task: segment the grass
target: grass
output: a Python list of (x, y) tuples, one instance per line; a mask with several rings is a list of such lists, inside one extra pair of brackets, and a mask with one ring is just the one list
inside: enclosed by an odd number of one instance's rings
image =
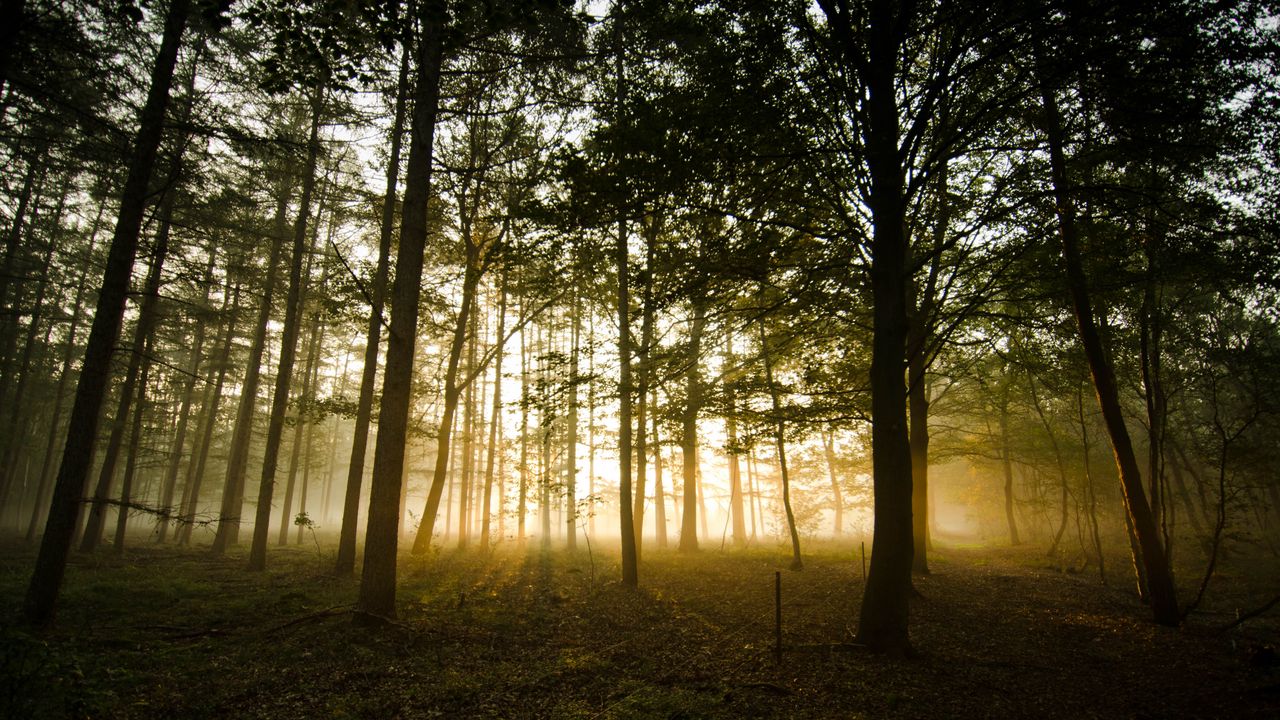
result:
[[(862, 589), (859, 565), (847, 546), (814, 543), (803, 572), (787, 572), (788, 555), (773, 548), (688, 555), (645, 549), (638, 592), (619, 586), (617, 558), (596, 548), (594, 582), (589, 556), (505, 545), (488, 554), (441, 551), (426, 559), (404, 557), (400, 573), (400, 623), (377, 630), (356, 627), (349, 621), (358, 581), (328, 575), (331, 549), (273, 549), (266, 572), (249, 574), (243, 554), (214, 559), (205, 551), (138, 546), (124, 555), (76, 556), (68, 574), (55, 629), (39, 636), (12, 625), (0, 627), (0, 717), (185, 718), (399, 718), (1076, 717), (1275, 717), (1280, 711), (1280, 672), (1249, 664), (1251, 647), (1280, 638), (1276, 621), (1264, 617), (1227, 636), (1208, 631), (1214, 616), (1177, 631), (1157, 627), (1118, 579), (1105, 588), (1092, 576), (1055, 572), (1031, 550), (940, 549), (931, 575), (917, 577), (911, 618), (918, 659), (894, 662), (849, 648)], [(15, 618), (34, 553), (14, 543), (0, 549), (0, 618)], [(785, 651), (782, 665), (773, 663), (773, 577), (782, 569)]]

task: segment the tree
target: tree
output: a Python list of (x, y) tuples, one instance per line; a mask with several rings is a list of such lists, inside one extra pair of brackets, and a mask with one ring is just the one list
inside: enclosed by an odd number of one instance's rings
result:
[(151, 73), (147, 99), (140, 115), (128, 176), (122, 191), (118, 215), (70, 418), (65, 449), (53, 493), (52, 504), (41, 546), (23, 608), (24, 619), (35, 625), (47, 625), (52, 621), (78, 512), (78, 501), (83, 490), (90, 463), (90, 453), (98, 426), (99, 414), (111, 373), (110, 360), (119, 332), (157, 151), (161, 138), (179, 46), (191, 12), (190, 0), (171, 0), (165, 15), (162, 39)]

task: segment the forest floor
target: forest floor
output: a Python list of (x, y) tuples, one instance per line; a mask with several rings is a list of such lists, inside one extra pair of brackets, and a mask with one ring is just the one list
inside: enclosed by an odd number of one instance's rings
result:
[(204, 551), (139, 546), (123, 555), (76, 556), (69, 569), (55, 629), (35, 636), (14, 625), (34, 551), (15, 542), (0, 547), (0, 717), (179, 718), (736, 718), (743, 717), (1080, 718), (1280, 718), (1280, 668), (1264, 649), (1280, 639), (1276, 610), (1225, 633), (1219, 629), (1232, 619), (1233, 588), (1274, 583), (1276, 574), (1216, 578), (1219, 601), (1177, 630), (1156, 626), (1115, 569), (1109, 588), (1092, 575), (1061, 572), (1031, 549), (938, 548), (929, 575), (916, 577), (911, 619), (915, 658), (900, 661), (871, 655), (851, 644), (862, 587), (861, 568), (845, 544), (815, 547), (801, 572), (782, 571), (784, 650), (781, 665), (773, 657), (775, 572), (789, 560), (781, 550), (645, 552), (639, 592), (619, 586), (616, 556), (503, 548), (489, 553), (447, 551), (401, 563), (399, 624), (372, 630), (351, 624), (358, 581), (329, 575), (332, 547), (273, 550), (267, 572), (249, 573), (241, 553), (215, 559)]

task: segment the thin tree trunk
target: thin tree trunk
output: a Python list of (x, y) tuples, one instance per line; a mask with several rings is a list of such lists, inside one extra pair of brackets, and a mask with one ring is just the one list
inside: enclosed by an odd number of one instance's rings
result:
[(526, 538), (526, 524), (529, 478), (528, 467), (529, 412), (530, 398), (529, 369), (529, 354), (525, 326), (520, 327), (521, 359), (521, 424), (518, 501), (517, 510), (518, 540), (522, 543)]
[(357, 617), (396, 617), (395, 601), (399, 511), (409, 409), (412, 393), (413, 363), (431, 187), (432, 152), (438, 109), (443, 50), (444, 8), (433, 2), (422, 8), (409, 154), (395, 277), (391, 294), (391, 315), (372, 482)]
[(439, 447), (434, 471), (425, 509), (412, 548), (413, 555), (424, 554), (430, 545), (439, 508), (449, 471), (450, 435), (448, 429), (454, 427), (454, 418), (464, 386), (459, 380), (459, 370), (462, 353), (466, 346), (467, 333), (480, 275), (479, 259), (472, 239), (467, 237), (467, 265), (464, 277), (462, 301), (455, 327), (445, 376), (444, 405), (437, 437)]
[(836, 469), (836, 458), (834, 450), (834, 429), (829, 428), (822, 433), (822, 437), (824, 445), (824, 454), (827, 466), (829, 478), (832, 487), (835, 509), (835, 536), (842, 536), (844, 523), (843, 518), (843, 499)]
[[(178, 472), (185, 447), (191, 409), (196, 394), (195, 384), (203, 359), (203, 348), (206, 336), (206, 323), (197, 317), (194, 339), (191, 350), (191, 356), (181, 394), (181, 401), (173, 443), (165, 468), (165, 473), (162, 481), (160, 503), (160, 515), (157, 521), (156, 543), (162, 543), (167, 540), (171, 519)], [(213, 278), (216, 252), (211, 246), (203, 279), (205, 291), (201, 307), (205, 307), (210, 299), (208, 290)]]
[(110, 359), (119, 333), (157, 150), (163, 133), (163, 122), (180, 42), (191, 6), (189, 0), (172, 0), (167, 10), (160, 47), (151, 73), (149, 93), (143, 108), (121, 200), (120, 208), (77, 388), (76, 399), (71, 412), (64, 454), (55, 486), (50, 513), (23, 608), (23, 618), (32, 625), (47, 626), (52, 620), (75, 527), (80, 498), (85, 486), (101, 408), (111, 374)]
[[(730, 488), (730, 510), (732, 517), (732, 527), (734, 546), (740, 548), (745, 546), (747, 542), (739, 450), (738, 425), (736, 395), (732, 380), (727, 377), (723, 380), (727, 412), (725, 420), (727, 437), (727, 457)], [(725, 339), (725, 366), (732, 367), (735, 363), (731, 332), (726, 328)], [(841, 505), (838, 485), (834, 486), (836, 493), (837, 535), (840, 529)]]
[(336, 575), (347, 576), (354, 573), (359, 511), (373, 406), (391, 242), (395, 227), (396, 198), (406, 111), (406, 97), (409, 91), (408, 74), (410, 49), (406, 46), (402, 48), (393, 127), (390, 140), (390, 157), (388, 162), (379, 237), (379, 252), (369, 300), (371, 307), (366, 333), (366, 341), (360, 393), (357, 405), (351, 455), (344, 498), (344, 507), (335, 567)]
[(253, 430), (253, 418), (257, 400), (260, 371), (266, 344), (266, 335), (272, 311), (276, 280), (287, 234), (286, 213), (293, 180), (289, 171), (282, 171), (277, 191), (272, 240), (261, 299), (243, 381), (229, 450), (217, 528), (211, 549), (214, 555), (222, 555), (228, 547), (237, 541), (243, 502), (245, 476)]
[(581, 326), (580, 299), (575, 292), (571, 314), (571, 349), (569, 355), (570, 365), (566, 447), (566, 498), (565, 503), (567, 518), (566, 537), (568, 551), (573, 552), (577, 547), (577, 481), (578, 409), (579, 361)]
[(67, 339), (62, 356), (57, 387), (54, 394), (54, 408), (34, 506), (25, 539), (29, 543), (35, 539), (39, 523), (45, 513), (46, 493), (55, 469), (53, 459), (61, 429), (61, 417), (64, 410), (62, 399), (71, 374), (71, 365), (76, 351), (76, 336), (80, 325), (89, 266), (93, 264), (93, 254), (105, 204), (100, 204), (91, 229), (88, 247), (76, 287)]
[(147, 387), (151, 364), (151, 355), (155, 337), (149, 335), (145, 347), (145, 355), (140, 372), (139, 380), (132, 412), (132, 426), (118, 509), (113, 551), (118, 555), (123, 554), (128, 519), (132, 503), (132, 489), (136, 474), (140, 442), (144, 427), (143, 420)]
[[(486, 550), (490, 547), (491, 509), (491, 499), (494, 480), (495, 460), (498, 452), (499, 432), (502, 416), (502, 370), (505, 341), (505, 320), (507, 299), (505, 270), (499, 281), (499, 298), (497, 326), (497, 346), (494, 358), (493, 410), (490, 425), (482, 508), (481, 550)], [(500, 500), (498, 508), (501, 512), (502, 504)]]
[(265, 570), (275, 478), (292, 383), (298, 338), (301, 330), (305, 288), (310, 279), (303, 276), (304, 265), (309, 270), (314, 247), (309, 249), (307, 240), (319, 152), (319, 131), (326, 90), (321, 86), (314, 89), (311, 101), (311, 123), (308, 141), (308, 151), (297, 215), (293, 231), (289, 282), (286, 296), (283, 334), (268, 425), (248, 568), (254, 570)]
[(199, 435), (199, 449), (195, 463), (189, 465), (183, 493), (182, 510), (177, 540), (180, 545), (188, 545), (195, 522), (196, 512), (208, 457), (222, 399), (222, 392), (230, 362), (230, 353), (235, 337), (235, 321), (239, 310), (240, 288), (238, 282), (229, 293), (230, 297), (224, 305), (223, 312), (227, 317), (220, 352), (216, 357), (217, 375), (203, 405), (203, 428)]
[(93, 552), (101, 542), (105, 525), (105, 518), (120, 451), (123, 443), (140, 371), (147, 357), (145, 349), (155, 324), (163, 266), (167, 255), (175, 193), (172, 188), (163, 201), (160, 227), (157, 234), (132, 343), (128, 365), (94, 495), (80, 546), (80, 552)]
[(688, 355), (685, 360), (686, 404), (682, 413), (682, 431), (681, 435), (683, 502), (681, 533), (678, 549), (683, 552), (692, 552), (698, 550), (698, 456), (698, 434), (697, 421), (701, 406), (701, 389), (700, 364), (701, 340), (705, 322), (705, 302), (701, 297), (693, 301), (693, 315), (691, 324)]
[[(619, 488), (622, 586), (634, 588), (638, 585), (638, 553), (635, 540), (635, 526), (632, 502), (632, 404), (633, 400), (631, 331), (630, 326), (630, 282), (626, 211), (620, 203), (617, 209), (617, 232), (614, 249), (617, 288), (619, 383)], [(616, 78), (615, 119), (620, 127), (625, 124), (625, 48), (622, 42), (624, 4), (622, 0), (615, 0), (615, 66)]]
[(1080, 251), (1074, 204), (1068, 184), (1062, 124), (1053, 90), (1043, 87), (1045, 129), (1049, 146), (1053, 184), (1069, 290), (1081, 340), (1113, 450), (1122, 485), (1127, 517), (1132, 524), (1140, 548), (1155, 620), (1162, 625), (1177, 626), (1181, 620), (1173, 578), (1152, 512), (1141, 482), (1141, 474), (1121, 409), (1114, 371), (1106, 355), (1095, 323)]
[(790, 569), (798, 571), (803, 568), (799, 537), (790, 497), (790, 481), (786, 453), (784, 412), (777, 386), (774, 379), (772, 359), (765, 330), (762, 322), (759, 326), (761, 349), (761, 356), (770, 397), (773, 414), (774, 436), (779, 465), (782, 500), (793, 552)]
[(651, 391), (650, 405), (651, 425), (651, 442), (654, 454), (653, 460), (655, 484), (654, 488), (655, 508), (655, 522), (657, 529), (657, 547), (664, 549), (668, 547), (668, 534), (667, 529), (666, 506), (667, 501), (662, 481), (663, 473), (662, 451), (659, 434), (658, 399), (657, 388)]
[[(476, 409), (476, 382), (468, 382), (466, 388), (463, 403), (462, 434), (458, 516), (458, 549), (466, 549), (469, 540), (470, 502), (472, 481), (474, 472), (473, 453)], [(476, 367), (479, 340), (478, 333), (478, 312), (473, 312), (469, 320), (470, 329), (467, 342), (467, 359), (465, 378), (473, 377)], [(479, 300), (473, 295), (471, 302), (475, 304)]]
[[(295, 421), (284, 498), (282, 504), (280, 526), (277, 538), (277, 546), (287, 546), (289, 531), (294, 523), (292, 509), (298, 468), (301, 460), (304, 437), (303, 429), (311, 424), (300, 411)], [(323, 329), (317, 313), (313, 320), (303, 372), (303, 385), (299, 397), (305, 400), (311, 397), (313, 390), (313, 379), (323, 335)]]
[(647, 472), (647, 443), (646, 414), (648, 410), (648, 389), (651, 375), (650, 356), (653, 342), (655, 309), (652, 295), (655, 270), (655, 255), (659, 221), (656, 217), (652, 217), (645, 231), (646, 251), (646, 265), (642, 274), (641, 323), (641, 343), (637, 349), (638, 361), (636, 391), (637, 402), (636, 415), (636, 489), (633, 501), (633, 515), (637, 560), (641, 558), (643, 551), (643, 527)]
[(1035, 379), (1029, 371), (1027, 374), (1028, 388), (1031, 400), (1051, 445), (1059, 475), (1061, 493), (1059, 525), (1047, 554), (1050, 558), (1055, 555), (1060, 544), (1068, 522), (1069, 484), (1064, 459), (1056, 437), (1045, 413), (1035, 388)]
[(1011, 545), (1016, 546), (1021, 544), (1017, 526), (1015, 511), (1014, 484), (1014, 478), (1012, 470), (1011, 453), (1008, 424), (1009, 416), (1008, 409), (1009, 379), (1005, 378), (1002, 382), (1003, 386), (1001, 390), (999, 412), (999, 421), (1001, 444), (1001, 459), (1004, 481), (1004, 506), (1006, 519), (1009, 531)]

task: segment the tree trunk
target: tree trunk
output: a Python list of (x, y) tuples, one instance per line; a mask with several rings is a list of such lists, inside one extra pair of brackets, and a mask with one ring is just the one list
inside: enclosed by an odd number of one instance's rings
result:
[(137, 393), (133, 406), (132, 426), (118, 509), (113, 551), (118, 555), (122, 554), (132, 500), (132, 490), (137, 468), (139, 446), (144, 427), (143, 418), (147, 386), (151, 364), (151, 357), (154, 340), (149, 334), (145, 346), (145, 354), (140, 371)]
[(778, 389), (774, 379), (772, 359), (763, 323), (759, 324), (761, 349), (761, 359), (765, 372), (766, 383), (769, 391), (773, 416), (775, 446), (778, 458), (782, 500), (793, 552), (790, 569), (798, 571), (803, 568), (799, 537), (790, 497), (790, 479), (786, 455), (784, 411)]
[[(181, 391), (181, 406), (178, 411), (177, 426), (174, 435), (173, 445), (166, 463), (161, 489), (160, 506), (160, 516), (157, 521), (156, 543), (163, 543), (167, 540), (176, 489), (177, 477), (185, 446), (192, 405), (196, 394), (195, 384), (203, 359), (203, 348), (206, 336), (206, 323), (197, 316), (190, 360)], [(213, 280), (216, 252), (211, 246), (204, 275), (205, 294), (200, 308), (207, 306), (209, 299), (208, 288)]]
[(410, 146), (395, 278), (391, 295), (391, 315), (370, 497), (362, 578), (357, 609), (362, 616), (396, 617), (395, 598), (398, 518), (409, 409), (412, 393), (413, 363), (431, 187), (432, 154), (436, 120), (438, 114), (445, 11), (439, 2), (431, 1), (422, 8), (422, 27), (419, 41)]
[[(304, 427), (312, 423), (299, 411), (294, 426), (284, 498), (282, 504), (280, 526), (277, 537), (277, 545), (284, 546), (288, 544), (289, 529), (294, 525), (292, 513), (298, 467), (302, 459), (302, 448), (304, 441)], [(311, 397), (314, 386), (314, 377), (324, 330), (317, 313), (311, 327), (303, 373), (303, 385), (299, 397), (305, 400)]]
[(580, 298), (575, 293), (571, 315), (571, 339), (567, 417), (566, 458), (566, 499), (565, 504), (567, 516), (566, 538), (568, 551), (573, 552), (577, 547), (577, 481), (578, 409), (579, 361), (581, 326)]
[[(463, 403), (461, 461), (460, 474), (458, 516), (458, 549), (465, 549), (469, 541), (470, 499), (474, 470), (473, 455), (476, 408), (476, 387), (474, 382), (467, 382)], [(478, 333), (478, 311), (472, 313), (469, 319), (469, 329), (467, 343), (467, 360), (465, 377), (470, 378), (475, 375), (479, 340)], [(476, 304), (478, 300), (473, 293), (471, 303)], [(468, 302), (464, 294), (464, 303)]]
[(177, 540), (180, 545), (188, 545), (195, 522), (196, 512), (208, 457), (222, 399), (222, 392), (230, 362), (230, 354), (235, 336), (235, 324), (239, 309), (240, 285), (236, 283), (223, 309), (227, 317), (220, 351), (214, 362), (217, 366), (217, 375), (210, 392), (206, 394), (203, 406), (203, 428), (199, 435), (199, 449), (195, 462), (189, 465), (183, 493), (182, 510)]
[(526, 539), (526, 525), (529, 479), (528, 456), (530, 391), (529, 374), (529, 351), (525, 328), (522, 324), (520, 331), (521, 357), (521, 418), (520, 441), (519, 480), (517, 512), (517, 536), (520, 543)]
[(1068, 183), (1062, 123), (1054, 93), (1049, 87), (1043, 87), (1045, 131), (1049, 146), (1053, 184), (1069, 290), (1080, 336), (1119, 472), (1127, 514), (1139, 544), (1156, 622), (1174, 627), (1181, 621), (1172, 573), (1169, 568), (1157, 525), (1147, 501), (1141, 480), (1141, 474), (1121, 409), (1114, 371), (1106, 355), (1095, 322), (1082, 262), (1075, 218), (1075, 208)]
[(310, 279), (303, 276), (304, 266), (310, 270), (310, 257), (315, 248), (308, 248), (307, 240), (319, 152), (319, 130), (324, 102), (325, 89), (321, 86), (313, 90), (307, 160), (304, 172), (298, 212), (293, 231), (289, 283), (286, 297), (283, 333), (269, 420), (248, 566), (249, 570), (265, 570), (275, 477), (292, 382), (303, 308), (305, 285)]
[(1014, 480), (1012, 468), (1008, 423), (1009, 418), (1008, 409), (1009, 381), (1006, 377), (1002, 382), (999, 411), (999, 421), (1001, 444), (1001, 459), (1004, 482), (1004, 507), (1010, 538), (1011, 545), (1016, 546), (1021, 544), (1016, 521), (1014, 490)]
[[(747, 540), (740, 464), (736, 396), (732, 380), (727, 377), (723, 379), (727, 413), (725, 418), (727, 439), (727, 457), (730, 488), (730, 510), (732, 517), (732, 529), (734, 546), (740, 548), (745, 547)], [(725, 338), (725, 363), (728, 368), (735, 364), (731, 331), (726, 327)], [(837, 535), (839, 532), (841, 505), (838, 485), (833, 485), (836, 493)]]
[[(502, 370), (505, 341), (505, 320), (507, 301), (505, 270), (499, 281), (499, 298), (497, 326), (497, 344), (494, 360), (493, 410), (490, 424), (482, 507), (481, 550), (486, 550), (490, 547), (491, 511), (491, 499), (494, 480), (495, 460), (498, 453), (499, 433), (502, 417)], [(499, 509), (501, 512), (502, 504), (500, 499)]]
[(388, 162), (379, 237), (379, 252), (369, 301), (371, 308), (366, 333), (366, 342), (360, 390), (353, 432), (353, 441), (344, 500), (343, 516), (337, 553), (335, 571), (340, 577), (354, 574), (359, 510), (374, 397), (391, 242), (395, 227), (394, 216), (408, 88), (409, 48), (402, 47), (393, 127), (390, 142), (390, 157)]
[(678, 548), (681, 552), (692, 552), (698, 550), (698, 476), (698, 432), (697, 421), (701, 406), (701, 390), (700, 363), (701, 339), (705, 322), (705, 299), (695, 298), (693, 302), (693, 315), (691, 324), (688, 353), (685, 360), (686, 404), (682, 413), (681, 451), (682, 457), (683, 505), (681, 532)]
[(270, 321), (277, 276), (287, 232), (285, 215), (292, 190), (292, 174), (286, 170), (281, 172), (277, 191), (272, 240), (263, 290), (241, 390), (228, 457), (217, 528), (211, 550), (216, 557), (222, 555), (228, 547), (237, 541), (243, 502), (245, 476), (253, 430), (253, 422), (268, 325)]
[(119, 208), (117, 221), (77, 388), (76, 399), (71, 412), (63, 460), (56, 480), (49, 518), (23, 608), (24, 619), (32, 625), (47, 626), (52, 620), (90, 463), (91, 451), (97, 433), (100, 410), (111, 374), (110, 359), (119, 333), (157, 150), (163, 131), (163, 122), (181, 38), (190, 9), (190, 0), (172, 0), (166, 15), (161, 43), (151, 74), (149, 91), (143, 108)]
[[(627, 244), (627, 218), (621, 197), (623, 189), (619, 180), (619, 203), (617, 209), (617, 232), (614, 248), (617, 286), (616, 305), (618, 320), (619, 392), (619, 487), (622, 582), (623, 586), (633, 588), (638, 585), (638, 551), (636, 546), (632, 491), (632, 404), (633, 400), (631, 331), (630, 327), (629, 256)], [(616, 75), (615, 122), (621, 127), (625, 122), (625, 47), (622, 42), (624, 2), (616, 0), (613, 11), (615, 15), (615, 67)]]
[(655, 523), (657, 527), (657, 547), (664, 549), (668, 547), (668, 540), (666, 510), (666, 497), (663, 485), (663, 470), (662, 451), (659, 434), (658, 397), (656, 388), (651, 393), (650, 407), (651, 423), (651, 442), (654, 453), (654, 473)]
[[(867, 152), (866, 161), (871, 178), (870, 201), (872, 216), (871, 277), (873, 308), (873, 330), (871, 367), (873, 484), (875, 526), (871, 561), (861, 607), (858, 640), (874, 651), (900, 655), (909, 653), (908, 617), (913, 551), (911, 465), (904, 381), (907, 319), (907, 256), (905, 183), (899, 147), (899, 112), (896, 91), (900, 38), (896, 27), (906, 19), (892, 0), (872, 0), (869, 10), (868, 61), (865, 66), (866, 99), (861, 101), (868, 122), (864, 134)], [(822, 0), (828, 16), (841, 31), (846, 48), (854, 46), (848, 6), (842, 2), (843, 12), (833, 13), (828, 7), (832, 0)]]
[(824, 445), (824, 453), (833, 494), (835, 509), (834, 535), (838, 536), (842, 535), (844, 526), (843, 517), (843, 502), (842, 493), (836, 469), (836, 458), (834, 450), (834, 429), (828, 429), (822, 433)]
[(123, 443), (140, 371), (145, 362), (149, 362), (145, 349), (155, 325), (163, 267), (167, 255), (175, 191), (166, 194), (161, 213), (161, 224), (156, 237), (151, 263), (146, 280), (126, 373), (113, 422), (112, 427), (80, 547), (80, 552), (93, 552), (101, 542), (105, 525), (105, 519), (120, 451)]
[(438, 447), (434, 471), (425, 509), (412, 548), (413, 555), (425, 554), (430, 545), (442, 495), (448, 478), (450, 453), (451, 433), (458, 404), (465, 384), (459, 381), (459, 371), (462, 354), (466, 346), (469, 325), (480, 275), (479, 259), (473, 242), (469, 240), (467, 250), (467, 266), (465, 271), (461, 304), (453, 335), (445, 377), (444, 404), (437, 436)]
[(105, 204), (100, 204), (91, 229), (88, 247), (76, 286), (68, 334), (61, 361), (58, 382), (54, 395), (54, 407), (34, 506), (25, 539), (28, 543), (34, 540), (45, 509), (47, 488), (55, 470), (53, 459), (61, 429), (61, 417), (64, 410), (62, 399), (71, 374), (71, 365), (76, 351), (76, 336), (80, 324), (89, 266), (93, 263), (93, 254)]

